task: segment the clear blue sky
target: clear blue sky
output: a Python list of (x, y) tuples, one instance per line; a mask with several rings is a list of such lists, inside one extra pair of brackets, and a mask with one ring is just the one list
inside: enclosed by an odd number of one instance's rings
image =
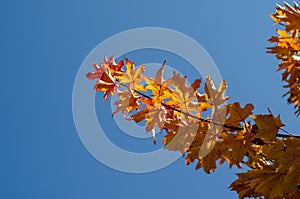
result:
[[(276, 3), (283, 3), (279, 1), (190, 1), (83, 1), (37, 1), (29, 0), (27, 1), (1, 1), (0, 6), (1, 42), (0, 46), (1, 52), (1, 131), (0, 198), (57, 199), (71, 198), (76, 199), (125, 198), (237, 198), (236, 192), (230, 192), (227, 188), (235, 178), (236, 169), (228, 170), (228, 165), (224, 165), (213, 174), (207, 175), (202, 170), (194, 171), (194, 165), (186, 166), (182, 157), (167, 168), (147, 174), (131, 174), (119, 172), (103, 165), (90, 155), (81, 142), (76, 131), (72, 115), (72, 91), (76, 73), (85, 57), (98, 43), (115, 34), (133, 28), (151, 26), (170, 28), (181, 32), (196, 40), (209, 52), (229, 86), (227, 93), (231, 98), (231, 102), (240, 101), (243, 105), (249, 102), (255, 105), (255, 113), (267, 113), (266, 107), (270, 107), (274, 114), (281, 114), (283, 122), (287, 125), (286, 129), (297, 134), (299, 120), (294, 116), (292, 106), (286, 106), (286, 100), (281, 97), (283, 92), (280, 73), (276, 72), (277, 62), (274, 56), (265, 53), (265, 47), (269, 46), (266, 40), (276, 33), (268, 14), (274, 12)], [(123, 147), (138, 151), (144, 147), (156, 149), (151, 140), (132, 140), (124, 135), (116, 136), (119, 130), (112, 125), (110, 138)], [(108, 112), (104, 119), (109, 125), (112, 121)], [(103, 104), (97, 95), (99, 109)], [(162, 141), (160, 135), (157, 140)], [(149, 57), (144, 60), (151, 61)], [(163, 53), (161, 59), (165, 58)]]

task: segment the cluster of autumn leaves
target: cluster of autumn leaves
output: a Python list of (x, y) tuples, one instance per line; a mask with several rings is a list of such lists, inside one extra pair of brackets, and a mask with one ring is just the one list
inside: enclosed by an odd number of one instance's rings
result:
[[(252, 197), (279, 198), (300, 198), (300, 139), (291, 135), (283, 136), (277, 133), (283, 125), (279, 116), (275, 117), (272, 113), (261, 115), (253, 115), (254, 106), (250, 103), (242, 107), (239, 102), (228, 103), (229, 97), (225, 96), (227, 86), (225, 81), (221, 82), (217, 90), (212, 80), (208, 76), (203, 84), (204, 92), (199, 92), (202, 84), (201, 79), (197, 79), (189, 86), (185, 77), (174, 71), (171, 78), (164, 80), (163, 76), (165, 61), (152, 79), (144, 74), (146, 65), (135, 66), (133, 62), (126, 58), (116, 63), (113, 56), (109, 58), (104, 57), (104, 61), (99, 65), (93, 64), (95, 71), (87, 74), (87, 78), (91, 80), (96, 79), (95, 90), (104, 93), (104, 102), (110, 94), (119, 96), (119, 100), (115, 102), (116, 108), (113, 115), (119, 112), (123, 113), (125, 119), (134, 121), (138, 123), (144, 121), (146, 132), (151, 132), (155, 143), (156, 127), (166, 134), (163, 140), (164, 147), (169, 150), (181, 152), (185, 158), (187, 165), (196, 161), (196, 169), (202, 168), (207, 174), (217, 169), (217, 162), (221, 165), (226, 161), (230, 167), (235, 166), (241, 169), (244, 164), (250, 169), (246, 172), (237, 174), (238, 178), (230, 186), (231, 190), (236, 190), (240, 198)], [(298, 115), (300, 112), (299, 95), (299, 72), (297, 52), (300, 47), (298, 35), (298, 28), (300, 23), (295, 23), (296, 18), (300, 22), (300, 11), (297, 5), (293, 8), (286, 4), (286, 8), (277, 7), (277, 13), (272, 16), (277, 23), (286, 22), (286, 31), (278, 30), (279, 36), (270, 38), (270, 42), (278, 42), (277, 46), (269, 48), (269, 53), (276, 53), (277, 57), (282, 60), (278, 70), (284, 69), (283, 78), (287, 83), (290, 104), (294, 102)]]
[(270, 14), (275, 23), (283, 26), (285, 28), (283, 30), (277, 29), (278, 36), (274, 36), (268, 40), (271, 42), (277, 43), (277, 45), (273, 47), (268, 48), (267, 52), (276, 54), (277, 59), (282, 60), (277, 70), (283, 70), (282, 76), (282, 80), (286, 83), (283, 87), (290, 89), (284, 94), (288, 96), (288, 103), (293, 104), (296, 110), (295, 114), (300, 115), (300, 40), (299, 36), (300, 24), (300, 8), (295, 2), (293, 7), (286, 3), (285, 3), (285, 7), (277, 6), (275, 14)]

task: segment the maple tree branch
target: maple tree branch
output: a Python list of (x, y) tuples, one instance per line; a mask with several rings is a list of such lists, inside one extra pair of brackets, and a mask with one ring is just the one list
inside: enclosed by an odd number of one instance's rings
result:
[(280, 127), (279, 129), (284, 132), (288, 134), (289, 136), (294, 137), (295, 137), (294, 134), (291, 133), (284, 129)]
[[(185, 116), (193, 118), (202, 122), (205, 122), (231, 129), (232, 130), (240, 130), (238, 131), (245, 129), (242, 127), (238, 127), (225, 124), (213, 121), (214, 120), (210, 120), (195, 116), (195, 115), (185, 112), (179, 109), (173, 107), (163, 102), (161, 102), (162, 105), (167, 108), (185, 115)], [(288, 134), (287, 135), (278, 133), (277, 136), (278, 137), (283, 138), (287, 138), (291, 137), (300, 138), (300, 136), (296, 136), (290, 133), (284, 129), (282, 128), (280, 128), (278, 129), (284, 132)], [(135, 89), (133, 89), (133, 91), (146, 98), (150, 100), (153, 99), (148, 95), (143, 93)], [(127, 88), (129, 86), (118, 81), (118, 84)], [(253, 132), (258, 132), (258, 129), (252, 129)]]
[[(283, 126), (279, 115), (276, 119), (268, 107), (269, 114), (256, 115), (252, 117), (253, 104), (247, 104), (243, 109), (239, 102), (231, 103), (230, 107), (222, 106), (227, 109), (223, 120), (218, 120), (213, 109), (210, 118), (201, 115), (202, 111), (208, 114), (202, 107), (202, 102), (211, 104), (203, 107), (214, 109), (213, 100), (219, 100), (219, 94), (223, 100), (226, 84), (220, 86), (211, 100), (206, 97), (198, 99), (197, 110), (189, 111), (185, 95), (187, 91), (193, 102), (195, 97), (192, 91), (186, 90), (187, 86), (181, 87), (183, 80), (181, 76), (174, 72), (172, 85), (156, 82), (163, 82), (163, 68), (166, 63), (166, 59), (155, 75), (154, 81), (146, 82), (154, 87), (146, 87), (147, 89), (135, 89), (134, 85), (145, 87), (141, 82), (144, 66), (134, 70), (134, 63), (125, 58), (116, 64), (112, 55), (109, 59), (105, 56), (103, 65), (93, 65), (95, 72), (91, 72), (86, 75), (88, 79), (92, 80), (96, 78), (101, 79), (101, 83), (97, 82), (94, 90), (106, 92), (103, 97), (104, 101), (112, 94), (118, 93), (120, 100), (116, 103), (117, 109), (112, 115), (122, 110), (123, 114), (131, 116), (130, 120), (137, 122), (147, 120), (151, 122), (151, 127), (148, 122), (145, 129), (155, 127), (152, 136), (155, 145), (155, 129), (156, 125), (167, 132), (163, 144), (167, 150), (181, 152), (184, 157), (187, 152), (186, 165), (198, 159), (197, 169), (202, 168), (207, 173), (214, 171), (217, 167), (215, 163), (221, 158), (220, 164), (226, 161), (230, 164), (230, 168), (234, 165), (241, 169), (241, 163), (250, 168), (247, 172), (238, 173), (238, 179), (233, 182), (229, 188), (237, 192), (239, 198), (275, 198), (295, 198), (300, 188), (300, 176), (290, 175), (290, 168), (297, 168), (299, 157), (300, 136), (296, 136), (280, 126)], [(300, 115), (299, 78), (299, 57), (295, 54), (300, 52), (297, 48), (299, 44), (299, 30), (300, 20), (297, 19), (300, 8), (295, 1), (294, 7), (284, 2), (285, 7), (277, 5), (275, 14), (271, 14), (273, 21), (286, 29), (278, 31), (279, 36), (269, 39), (270, 43), (277, 42), (276, 46), (267, 48), (267, 53), (276, 54), (277, 59), (282, 59), (278, 69), (287, 69), (282, 75), (284, 81), (289, 84), (283, 86), (290, 89), (284, 96), (289, 94), (288, 103), (293, 103), (297, 109), (296, 116)], [(224, 135), (220, 136), (214, 132), (213, 137), (206, 141), (206, 129), (215, 125), (219, 127)], [(176, 118), (182, 116), (192, 121), (191, 125), (187, 121), (183, 131), (173, 128), (174, 124), (183, 123), (183, 119)], [(205, 129), (197, 129), (196, 136), (189, 132), (194, 124), (205, 124)], [(280, 189), (273, 191), (275, 181), (280, 186), (292, 187), (288, 191)], [(120, 82), (118, 78), (123, 76), (125, 72), (122, 68), (126, 60), (127, 77)], [(164, 120), (160, 113), (166, 113), (169, 119), (168, 126), (164, 125)], [(214, 85), (209, 77), (207, 81), (212, 84), (205, 86), (205, 93), (209, 94), (207, 90)], [(179, 91), (184, 94), (183, 98), (169, 93)], [(195, 90), (201, 86), (197, 81), (190, 86)], [(163, 85), (172, 91), (164, 96)], [(168, 99), (184, 103), (184, 105), (177, 104), (177, 102), (171, 103)], [(129, 90), (116, 90), (121, 85)], [(151, 110), (153, 106), (158, 114), (153, 115)], [(215, 140), (221, 144), (215, 146)], [(200, 151), (204, 145), (205, 152)], [(217, 149), (212, 151), (213, 147)], [(163, 94), (164, 98), (160, 99)], [(207, 156), (210, 152), (212, 155)], [(289, 70), (291, 68), (296, 70)]]
[[(173, 110), (180, 113), (184, 114), (185, 116), (193, 118), (202, 122), (205, 122), (220, 126), (232, 129), (233, 130), (243, 130), (243, 128), (241, 127), (237, 127), (225, 124), (224, 124), (210, 120), (198, 117), (194, 115), (180, 110), (169, 105), (164, 103), (165, 102), (161, 102), (161, 104), (165, 107)], [(133, 91), (144, 97), (148, 99), (152, 99), (151, 97), (135, 89), (133, 89)], [(129, 86), (122, 83), (119, 82), (119, 84), (127, 88)]]
[(243, 130), (243, 128), (241, 127), (237, 127), (225, 124), (224, 124), (210, 120), (198, 117), (192, 114), (185, 112), (173, 107), (162, 102), (161, 103), (162, 105), (173, 110), (183, 114), (188, 117), (190, 117), (198, 120), (202, 122), (205, 122), (220, 126), (232, 129), (233, 130)]
[[(278, 132), (277, 137), (284, 138), (289, 138), (293, 137), (296, 138), (300, 138), (300, 136), (292, 135), (282, 134), (279, 133)], [(282, 130), (281, 128), (280, 130)]]

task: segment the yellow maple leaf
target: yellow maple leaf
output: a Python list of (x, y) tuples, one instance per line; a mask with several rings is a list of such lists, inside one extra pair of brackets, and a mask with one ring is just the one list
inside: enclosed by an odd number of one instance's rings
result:
[(172, 94), (172, 90), (168, 87), (171, 85), (172, 80), (171, 78), (166, 80), (163, 79), (163, 75), (165, 62), (164, 62), (161, 67), (156, 73), (154, 78), (152, 78), (145, 76), (144, 79), (145, 80), (147, 84), (146, 89), (152, 91), (152, 93), (153, 97), (152, 97), (154, 104), (161, 104), (164, 100), (169, 99)]
[(134, 63), (129, 60), (130, 59), (125, 58), (126, 62), (126, 73), (121, 77), (119, 81), (123, 84), (128, 83), (131, 88), (137, 91), (146, 91), (143, 84), (140, 84), (140, 83), (143, 79), (143, 74), (145, 71), (144, 67), (146, 66), (143, 64), (139, 66), (135, 71), (135, 68)]
[(294, 54), (300, 50), (300, 45), (299, 38), (294, 36), (293, 33), (294, 32), (290, 33), (284, 30), (277, 30), (277, 32), (279, 36), (274, 36), (270, 39), (268, 41), (272, 43), (272, 42), (276, 42), (277, 44), (277, 46), (267, 48), (267, 52), (270, 53), (276, 54), (277, 59), (281, 59), (288, 60), (292, 58)]
[[(171, 83), (174, 88), (174, 92), (170, 95), (171, 99), (169, 102), (176, 105), (180, 111), (180, 116), (183, 117), (188, 117), (186, 113), (190, 114), (201, 115), (201, 112), (205, 111), (208, 107), (210, 107), (209, 103), (205, 100), (199, 101), (198, 94), (198, 89), (200, 86), (201, 81), (200, 79), (196, 79), (189, 88), (186, 82), (186, 77), (182, 76), (174, 71), (172, 79), (172, 83)], [(197, 98), (198, 102), (195, 102)]]

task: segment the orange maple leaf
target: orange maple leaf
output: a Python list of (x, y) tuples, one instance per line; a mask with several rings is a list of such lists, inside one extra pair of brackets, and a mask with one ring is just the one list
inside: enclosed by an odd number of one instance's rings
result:
[(260, 138), (267, 142), (271, 141), (275, 141), (277, 138), (276, 136), (278, 131), (280, 127), (284, 126), (280, 118), (280, 115), (277, 116), (279, 117), (274, 117), (272, 113), (271, 113), (267, 115), (263, 115), (261, 114), (252, 116), (253, 119), (258, 127), (258, 131), (255, 137)]
[(272, 42), (276, 42), (277, 46), (267, 48), (267, 52), (276, 54), (277, 59), (281, 59), (282, 61), (277, 70), (286, 69), (282, 74), (282, 80), (288, 83), (284, 87), (289, 89), (284, 95), (284, 96), (288, 95), (288, 104), (294, 104), (294, 108), (296, 109), (295, 114), (300, 115), (300, 96), (299, 92), (300, 88), (300, 56), (299, 58), (300, 50), (300, 40), (299, 36), (300, 26), (300, 8), (295, 2), (293, 7), (288, 4), (289, 3), (284, 3), (286, 7), (277, 6), (275, 14), (271, 14), (272, 18), (275, 22), (285, 26), (285, 30), (277, 30), (279, 36), (275, 37), (274, 35), (269, 41)]
[(299, 139), (290, 138), (283, 140), (277, 140), (271, 143), (267, 150), (267, 158), (273, 161), (260, 169), (256, 169), (250, 170), (245, 173), (241, 173), (237, 174), (239, 178), (230, 185), (232, 190), (236, 190), (238, 193), (240, 198), (249, 197), (254, 197), (263, 196), (266, 198), (290, 198), (288, 199), (298, 198), (300, 193), (298, 187), (300, 179), (300, 173), (299, 169), (300, 163), (300, 143)]
[(216, 139), (214, 146), (209, 152), (209, 153), (204, 156), (199, 156), (200, 151), (203, 145), (202, 144), (204, 140), (205, 136), (205, 134), (201, 133), (197, 133), (193, 142), (191, 145), (189, 151), (188, 149), (188, 154), (186, 158), (186, 164), (188, 165), (195, 160), (199, 160), (196, 166), (196, 170), (202, 168), (205, 172), (209, 174), (211, 171), (215, 171), (217, 167), (216, 163), (219, 159), (220, 161), (220, 165), (224, 164), (225, 159), (223, 158), (223, 154), (226, 153), (226, 148), (224, 144)]
[(167, 134), (164, 138), (164, 148), (173, 151), (178, 151), (182, 153), (186, 152), (189, 148), (195, 137), (195, 136), (199, 129), (199, 125), (201, 125), (199, 122), (192, 118), (187, 118), (185, 119), (180, 121), (180, 122), (173, 124), (173, 126), (168, 125), (168, 130)]
[(166, 121), (168, 111), (162, 104), (158, 104), (153, 102), (153, 99), (144, 99), (142, 100), (146, 105), (143, 110), (140, 111), (136, 113), (131, 116), (131, 120), (132, 120), (138, 123), (144, 120), (146, 121), (146, 128), (145, 126), (146, 132), (148, 132), (152, 131), (152, 137), (155, 144), (156, 144), (155, 132), (155, 128), (156, 126), (160, 128), (161, 129), (163, 129)]
[(113, 113), (112, 115), (114, 115), (119, 112), (121, 111), (125, 117), (126, 111), (128, 115), (129, 114), (134, 110), (138, 110), (140, 108), (140, 104), (138, 100), (140, 99), (140, 97), (135, 95), (134, 91), (129, 87), (126, 90), (120, 91), (118, 93), (120, 100), (117, 101), (113, 104), (117, 106), (117, 108)]
[(294, 2), (294, 7), (285, 2), (284, 1), (285, 7), (278, 5), (276, 9), (276, 13), (270, 15), (275, 22), (276, 23), (285, 22), (286, 24), (286, 31), (299, 30), (300, 30), (300, 8), (296, 2)]
[(255, 107), (251, 104), (248, 104), (243, 108), (242, 109), (239, 102), (235, 102), (227, 106), (230, 116), (226, 119), (225, 124), (228, 125), (236, 127), (240, 127), (241, 126), (240, 123), (245, 121), (245, 119), (249, 117), (251, 115), (254, 108)]
[(250, 125), (246, 123), (244, 125), (244, 129), (236, 132), (237, 133), (227, 133), (227, 132), (222, 134), (221, 137), (223, 143), (226, 147), (228, 149), (228, 153), (224, 153), (223, 156), (229, 163), (231, 168), (234, 164), (235, 165), (239, 168), (243, 168), (240, 164), (243, 160), (246, 154), (251, 155), (256, 155), (256, 151), (253, 147), (253, 139), (254, 135), (251, 131)]
[(106, 56), (104, 56), (104, 60), (101, 64), (101, 66), (105, 67), (106, 69), (110, 71), (111, 75), (116, 78), (117, 81), (121, 76), (125, 75), (124, 74), (124, 70), (122, 68), (124, 64), (124, 60), (119, 61), (117, 65), (114, 58), (114, 56), (111, 56), (108, 60)]
[(104, 92), (104, 95), (103, 98), (105, 102), (110, 94), (114, 95), (116, 93), (116, 89), (119, 87), (116, 83), (114, 79), (111, 75), (109, 71), (106, 71), (108, 72), (102, 74), (101, 78), (98, 79), (95, 86), (94, 87), (95, 90), (99, 92), (101, 91)]

